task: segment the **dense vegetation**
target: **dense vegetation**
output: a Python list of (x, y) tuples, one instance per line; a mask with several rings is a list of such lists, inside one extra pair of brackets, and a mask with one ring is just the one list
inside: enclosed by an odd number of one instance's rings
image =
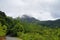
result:
[[(14, 18), (6, 16), (5, 13), (0, 11), (0, 36), (7, 36), (5, 35), (15, 36), (20, 38), (24, 40), (60, 40), (60, 26), (59, 28), (60, 24), (59, 26), (60, 22), (57, 20), (58, 21), (53, 21), (53, 25), (51, 20), (49, 23), (49, 21), (45, 21), (43, 22), (36, 19), (32, 17), (29, 17), (25, 15), (25, 18), (19, 18), (21, 17)], [(49, 25), (48, 26), (48, 24), (49, 24)], [(55, 27), (55, 25), (56, 25), (56, 26)]]

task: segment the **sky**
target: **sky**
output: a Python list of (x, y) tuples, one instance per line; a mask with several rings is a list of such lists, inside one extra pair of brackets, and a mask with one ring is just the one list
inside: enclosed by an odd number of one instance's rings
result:
[(0, 0), (0, 11), (2, 11), (6, 13), (6, 15), (10, 16), (14, 18), (20, 16), (21, 17), (23, 15), (28, 15), (40, 20), (52, 20), (59, 19), (60, 17), (60, 0)]

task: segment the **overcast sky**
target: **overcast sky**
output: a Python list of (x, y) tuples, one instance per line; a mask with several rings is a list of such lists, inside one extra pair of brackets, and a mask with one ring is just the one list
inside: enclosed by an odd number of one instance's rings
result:
[(57, 18), (60, 18), (60, 0), (0, 0), (0, 11), (2, 11), (6, 13), (6, 15), (14, 17), (21, 16), (26, 14), (27, 15), (32, 16), (40, 20), (53, 20)]

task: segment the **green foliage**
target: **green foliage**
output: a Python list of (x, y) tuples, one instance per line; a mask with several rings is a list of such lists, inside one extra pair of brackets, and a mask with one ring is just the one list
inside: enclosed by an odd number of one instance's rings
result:
[[(60, 27), (59, 26), (60, 26), (60, 23), (59, 22), (60, 22), (60, 20), (54, 21), (53, 22), (50, 21), (47, 21), (47, 22), (45, 21), (46, 22), (39, 21), (33, 18), (32, 18), (32, 21), (31, 18), (29, 19), (28, 15), (27, 18), (22, 21), (20, 17), (17, 17), (17, 18), (7, 17), (4, 12), (2, 12), (0, 11), (0, 22), (1, 24), (0, 24), (0, 36), (6, 36), (7, 33), (8, 35), (13, 35), (13, 36), (16, 36), (24, 40), (60, 40)], [(53, 23), (53, 25), (52, 24)], [(26, 20), (27, 19), (27, 20)], [(29, 20), (28, 19), (29, 19)], [(27, 22), (28, 21), (28, 22)], [(41, 24), (40, 23), (41, 23)]]
[(0, 12), (0, 19), (2, 16), (2, 18), (6, 17), (5, 13), (1, 11)]
[(11, 29), (11, 30), (13, 34), (13, 35), (17, 35), (17, 32), (23, 32), (24, 30), (22, 25), (18, 23)]
[(7, 26), (5, 25), (2, 26), (2, 24), (0, 24), (0, 36), (5, 36), (7, 32)]
[[(26, 33), (25, 35), (24, 33), (18, 32), (19, 35), (18, 35), (19, 38), (23, 39), (23, 40), (59, 40), (59, 38), (57, 36), (52, 36), (52, 35), (42, 35), (38, 33)], [(20, 35), (20, 36), (19, 36)]]

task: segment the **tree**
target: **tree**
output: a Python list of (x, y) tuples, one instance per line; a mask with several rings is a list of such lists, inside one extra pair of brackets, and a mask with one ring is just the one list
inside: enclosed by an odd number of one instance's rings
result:
[(0, 36), (6, 36), (7, 30), (7, 26), (5, 25), (2, 26), (1, 22), (0, 24)]
[(13, 34), (11, 35), (16, 36), (17, 36), (17, 32), (24, 32), (24, 30), (23, 25), (22, 25), (19, 23), (17, 23), (11, 30)]

